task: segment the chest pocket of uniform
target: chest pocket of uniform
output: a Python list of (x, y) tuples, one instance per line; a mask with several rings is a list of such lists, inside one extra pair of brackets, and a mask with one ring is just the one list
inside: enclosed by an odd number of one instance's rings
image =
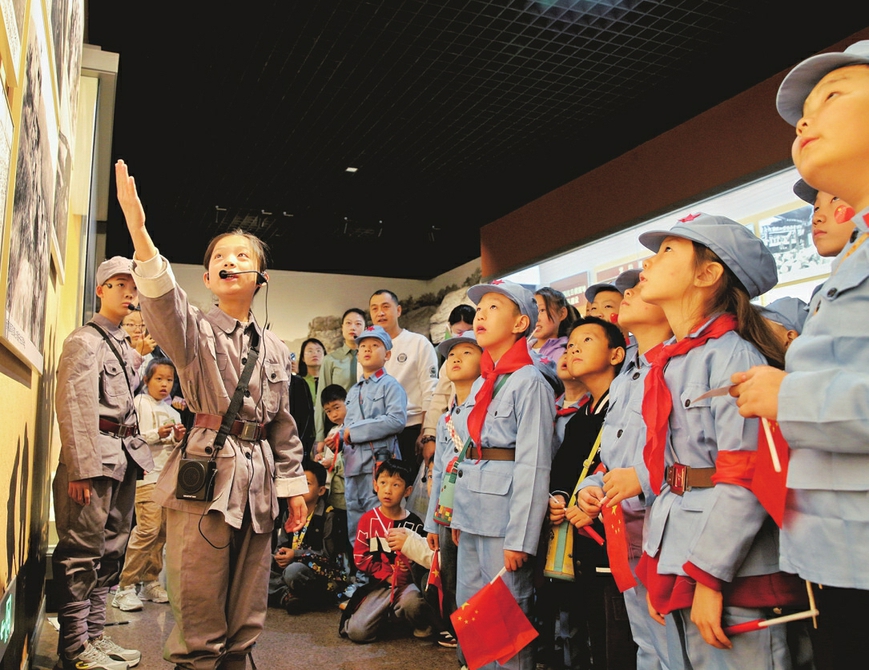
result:
[[(507, 435), (514, 434), (516, 421), (514, 415), (515, 411), (513, 403), (507, 400), (499, 402), (496, 395), (487, 410), (486, 423), (494, 428), (499, 425), (504, 427)], [(489, 445), (484, 444), (483, 446), (504, 446), (493, 444)], [(500, 430), (496, 434), (503, 434)]]
[(216, 361), (218, 369), (222, 372), (226, 371), (229, 361), (229, 357), (227, 353), (216, 352)]
[(127, 383), (123, 368), (117, 360), (112, 359), (106, 361), (104, 365), (104, 373), (103, 377), (104, 389), (106, 396), (114, 398), (124, 397), (130, 393)]
[[(712, 398), (697, 400), (700, 396), (709, 391), (708, 385), (694, 384), (689, 383), (685, 387), (679, 397), (680, 406), (684, 413), (680, 410), (679, 414), (684, 417), (685, 426), (681, 426), (693, 442), (703, 444), (708, 439), (714, 440), (715, 434), (711, 406)], [(684, 464), (699, 466), (695, 463), (687, 462), (688, 455), (681, 454), (681, 458), (686, 459)], [(673, 445), (678, 458), (680, 455), (680, 450), (678, 445)]]
[(287, 372), (286, 367), (274, 361), (265, 361), (262, 372), (268, 385), (264, 392), (266, 393), (265, 404), (271, 414), (275, 413), (279, 410), (282, 396), (284, 392), (288, 389), (289, 378)]

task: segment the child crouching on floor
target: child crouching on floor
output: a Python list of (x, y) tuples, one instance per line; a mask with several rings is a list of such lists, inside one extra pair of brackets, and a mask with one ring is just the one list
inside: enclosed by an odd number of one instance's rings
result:
[(269, 586), (269, 604), (276, 607), (283, 607), (290, 614), (298, 614), (308, 610), (323, 609), (335, 604), (337, 595), (345, 584), (346, 576), (343, 567), (343, 553), (346, 542), (345, 518), (336, 514), (325, 498), (326, 490), (326, 470), (320, 463), (305, 461), (304, 468), (308, 489), (304, 496), (307, 514), (304, 526), (291, 534), (282, 523), (277, 534), (278, 547), (273, 557)]
[(399, 460), (387, 459), (377, 468), (375, 488), (380, 505), (362, 515), (358, 527), (354, 548), (354, 558), (357, 568), (369, 576), (370, 581), (355, 592), (342, 615), (339, 630), (340, 634), (360, 643), (373, 641), (391, 613), (395, 619), (405, 621), (412, 626), (415, 637), (424, 638), (432, 634), (432, 612), (413, 580), (412, 569), (414, 563), (400, 551), (393, 550), (387, 538), (392, 528), (406, 528), (416, 533), (422, 532), (422, 521), (414, 514), (402, 509), (402, 502), (412, 491), (413, 471)]

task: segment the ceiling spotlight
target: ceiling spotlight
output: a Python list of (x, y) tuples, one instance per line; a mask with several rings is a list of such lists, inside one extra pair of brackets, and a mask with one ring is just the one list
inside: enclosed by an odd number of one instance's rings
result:
[(358, 168), (356, 167), (348, 167), (344, 170), (349, 173), (354, 173), (358, 171)]

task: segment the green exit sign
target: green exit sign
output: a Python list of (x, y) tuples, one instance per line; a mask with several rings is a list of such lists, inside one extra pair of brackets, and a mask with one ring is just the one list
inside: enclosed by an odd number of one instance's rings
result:
[(0, 601), (0, 659), (5, 653), (6, 649), (14, 631), (15, 595), (16, 585), (15, 578), (7, 584), (5, 593)]

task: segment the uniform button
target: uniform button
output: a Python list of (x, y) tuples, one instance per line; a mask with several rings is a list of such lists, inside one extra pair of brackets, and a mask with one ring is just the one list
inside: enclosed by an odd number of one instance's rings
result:
[(241, 360), (242, 365), (246, 365), (247, 361), (247, 358), (245, 357), (244, 356)]
[(632, 379), (635, 380), (639, 379), (640, 376), (640, 372), (636, 372), (632, 375)]
[(273, 381), (276, 377), (276, 373), (273, 372), (271, 375), (271, 379), (273, 379)]
[(622, 436), (623, 432), (622, 428), (617, 431), (617, 438), (620, 438)]
[(212, 447), (208, 446), (209, 447), (205, 447), (204, 452), (207, 454), (211, 454), (213, 451)]
[(690, 399), (686, 399), (684, 405), (687, 409), (689, 407), (691, 402)]
[(250, 460), (252, 459), (252, 455), (251, 452), (247, 452), (246, 451), (245, 456), (248, 460)]
[(245, 390), (244, 394), (246, 398), (247, 397), (250, 397), (250, 392), (249, 390)]
[(460, 479), (463, 475), (463, 472), (464, 471), (460, 470), (458, 472), (458, 476)]
[(456, 408), (455, 410), (455, 414), (460, 414), (461, 412), (461, 408)]
[(835, 288), (831, 288), (826, 294), (828, 298), (834, 298), (837, 293), (837, 289)]

